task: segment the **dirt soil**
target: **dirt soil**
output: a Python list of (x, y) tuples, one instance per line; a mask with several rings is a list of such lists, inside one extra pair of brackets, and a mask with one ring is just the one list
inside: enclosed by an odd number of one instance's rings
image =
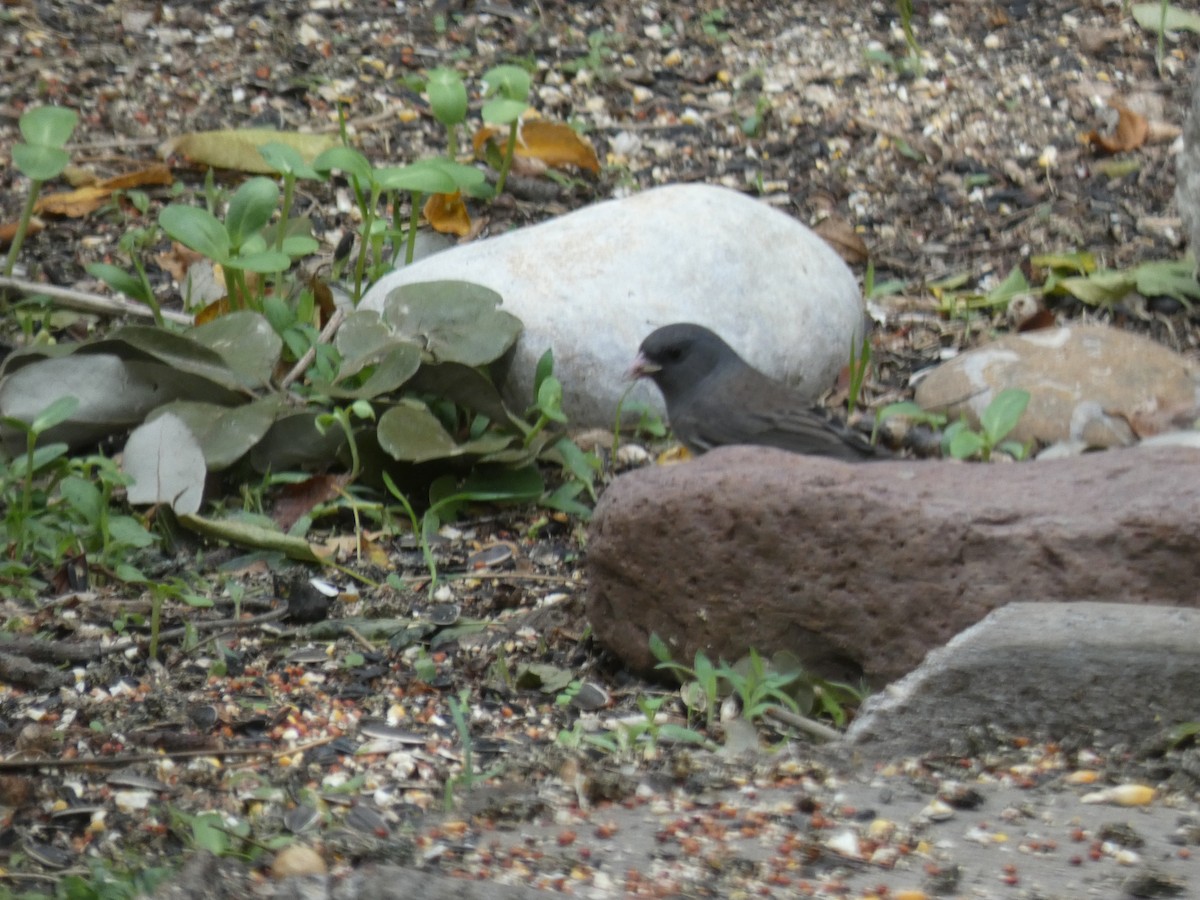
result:
[[(150, 611), (150, 597), (112, 586), (25, 605), (3, 600), (9, 632), (54, 636), (54, 663), (73, 667), (67, 685), (24, 683), (8, 661), (0, 693), (0, 752), (12, 765), (0, 775), (0, 892), (33, 893), (97, 860), (143, 874), (212, 847), (265, 872), (280, 844), (305, 843), (338, 875), (384, 863), (596, 897), (867, 896), (1057, 897), (1184, 896), (1197, 878), (1191, 848), (1200, 843), (1195, 750), (1150, 734), (1143, 745), (1119, 748), (1013, 740), (966, 759), (929, 756), (880, 769), (763, 726), (764, 753), (716, 754), (670, 742), (616, 754), (563, 746), (558, 734), (639, 720), (638, 700), (671, 693), (627, 676), (591, 644), (583, 617), (585, 526), (534, 513), (480, 516), (443, 531), (439, 565), (455, 577), (430, 598), (412, 540), (386, 545), (384, 560), (358, 569), (378, 581), (396, 572), (401, 586), (343, 590), (326, 623), (274, 622), (280, 580), (257, 569), (241, 569), (242, 604), (223, 593), (206, 612), (167, 602), (164, 626), (182, 629), (149, 664), (144, 641), (114, 653), (113, 619)], [(299, 0), (163, 3), (8, 0), (0, 5), (0, 157), (7, 161), (22, 110), (43, 102), (67, 104), (82, 114), (71, 161), (105, 178), (148, 166), (162, 140), (189, 131), (257, 125), (335, 132), (341, 103), (354, 141), (374, 162), (400, 164), (444, 151), (444, 135), (410, 81), (434, 65), (454, 65), (471, 81), (492, 65), (519, 59), (535, 67), (534, 108), (583, 129), (605, 165), (599, 178), (515, 179), (511, 194), (475, 212), (485, 236), (659, 184), (702, 180), (744, 190), (823, 231), (863, 274), (866, 249), (877, 281), (904, 282), (872, 306), (878, 371), (871, 389), (878, 403), (905, 396), (912, 372), (1010, 326), (1004, 310), (946, 309), (948, 279), (982, 292), (1038, 254), (1087, 251), (1113, 269), (1182, 255), (1172, 159), (1200, 37), (1170, 35), (1159, 75), (1154, 41), (1116, 0), (952, 0), (914, 3), (921, 72), (904, 64), (908, 49), (892, 2), (489, 3)], [(173, 191), (154, 189), (145, 219), (129, 206), (74, 219), (49, 217), (21, 254), (23, 276), (101, 293), (84, 268), (93, 261), (126, 263), (115, 245), (128, 226), (149, 223)], [(1191, 356), (1200, 354), (1197, 322), (1178, 302), (1134, 295), (1104, 310), (1060, 300), (1048, 312), (1059, 319), (1099, 319), (1137, 330)], [(305, 186), (297, 209), (312, 217), (326, 258), (354, 223), (343, 192)], [(1112, 155), (1084, 137), (1115, 134), (1118, 104), (1150, 123), (1146, 141)], [(210, 583), (232, 554), (190, 546), (158, 565), (164, 574), (185, 566)], [(0, 223), (18, 217), (26, 186), (13, 167), (0, 169)], [(179, 308), (179, 286), (168, 267), (151, 263), (150, 277), (165, 306)], [(1082, 798), (1115, 786), (1155, 788), (1131, 807)], [(62, 341), (97, 327), (93, 319), (57, 316), (46, 323)], [(174, 178), (201, 192), (205, 173), (175, 158)], [(587, 682), (594, 700), (558, 703), (568, 682)], [(295, 599), (311, 573), (283, 573)], [(473, 738), (465, 745), (454, 715), (459, 702)], [(671, 696), (662, 711), (682, 723), (683, 705)], [(9, 644), (18, 659), (37, 656), (31, 644)], [(212, 639), (185, 644), (184, 623)]]

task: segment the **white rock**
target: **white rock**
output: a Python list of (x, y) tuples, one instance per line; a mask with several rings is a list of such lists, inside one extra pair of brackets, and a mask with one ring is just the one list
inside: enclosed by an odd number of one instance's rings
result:
[[(485, 285), (502, 294), (505, 308), (521, 319), (525, 326), (504, 387), (514, 407), (524, 408), (530, 402), (536, 362), (548, 347), (554, 349), (555, 373), (564, 386), (564, 406), (574, 426), (611, 427), (618, 402), (628, 387), (625, 375), (644, 336), (660, 325), (688, 321), (712, 327), (754, 365), (815, 397), (830, 385), (862, 331), (862, 304), (855, 278), (834, 251), (806, 226), (765, 204), (734, 191), (708, 185), (677, 185), (650, 190), (621, 200), (603, 202), (541, 224), (442, 252), (382, 278), (365, 296), (360, 307), (380, 310), (388, 293), (406, 283), (456, 278)], [(629, 397), (662, 411), (660, 397), (649, 385), (639, 384)]]

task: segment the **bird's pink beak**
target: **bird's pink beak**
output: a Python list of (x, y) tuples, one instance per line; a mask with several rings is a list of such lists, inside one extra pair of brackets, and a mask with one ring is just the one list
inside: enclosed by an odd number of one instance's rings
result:
[(626, 374), (627, 379), (633, 380), (653, 375), (661, 370), (661, 366), (651, 362), (643, 355), (639, 353), (630, 368)]

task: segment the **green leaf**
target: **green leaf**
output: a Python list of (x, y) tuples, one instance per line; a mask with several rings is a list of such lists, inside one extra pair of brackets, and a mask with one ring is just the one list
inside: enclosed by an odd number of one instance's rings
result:
[[(229, 368), (239, 376), (247, 387), (255, 388), (265, 387), (269, 384), (284, 343), (264, 314), (250, 311), (233, 311), (204, 324), (192, 328), (186, 333), (191, 339), (217, 353)], [(268, 298), (267, 308), (273, 308), (271, 301), (278, 298)]]
[(457, 189), (455, 182), (449, 173), (434, 165), (430, 165), (427, 160), (400, 167), (390, 167), (378, 169), (375, 174), (376, 181), (382, 190), (416, 192), (425, 194), (440, 193), (450, 193)]
[(522, 326), (517, 317), (496, 308), (501, 302), (500, 294), (480, 285), (458, 281), (437, 281), (404, 285), (393, 290), (385, 300), (384, 319), (400, 333), (424, 346), (437, 363), (455, 362), (470, 366), (481, 366), (499, 359), (516, 341)]
[(319, 179), (320, 176), (295, 147), (276, 141), (274, 141), (258, 148), (260, 154), (270, 167), (280, 174), (289, 175), (305, 179)]
[(1158, 261), (1144, 263), (1134, 268), (1137, 290), (1146, 297), (1165, 296), (1171, 297), (1190, 307), (1190, 300), (1200, 300), (1200, 284), (1195, 277), (1195, 261), (1189, 257), (1180, 260)]
[(178, 204), (170, 204), (159, 214), (159, 224), (168, 235), (190, 249), (224, 265), (230, 261), (230, 238), (223, 225), (207, 210)]
[(1161, 29), (1166, 31), (1187, 30), (1200, 32), (1200, 14), (1185, 10), (1174, 4), (1164, 4), (1160, 2), (1146, 2), (1133, 4), (1130, 10), (1133, 17), (1142, 28), (1157, 34)]
[(291, 264), (291, 260), (286, 253), (272, 250), (267, 250), (260, 252), (234, 256), (224, 263), (227, 268), (238, 269), (260, 273), (270, 273), (283, 271), (289, 268)]
[(552, 347), (540, 357), (535, 370), (534, 389), (535, 402), (539, 394), (541, 386), (546, 379), (552, 375), (554, 367), (554, 360)]
[(652, 655), (662, 663), (673, 663), (672, 655), (669, 648), (656, 632), (652, 632), (649, 638), (648, 646)]
[(1136, 276), (1131, 272), (1108, 270), (1102, 270), (1088, 276), (1067, 278), (1058, 282), (1057, 289), (1068, 292), (1083, 302), (1093, 305), (1101, 306), (1115, 304), (1136, 287)]
[(225, 220), (225, 230), (233, 247), (240, 248), (251, 235), (258, 234), (269, 221), (278, 204), (280, 195), (279, 187), (274, 180), (263, 177), (255, 177), (248, 180), (238, 188), (230, 200)]
[(69, 419), (78, 408), (80, 402), (78, 397), (74, 395), (60, 396), (39, 413), (29, 425), (29, 429), (35, 434), (40, 434), (57, 425)]
[(562, 384), (554, 376), (549, 376), (540, 385), (537, 398), (537, 409), (541, 414), (554, 421), (565, 424), (568, 420), (561, 407), (563, 392)]
[(344, 146), (337, 146), (323, 152), (313, 161), (313, 169), (326, 176), (334, 170), (339, 170), (348, 176), (353, 176), (364, 184), (369, 183), (372, 175), (372, 168), (368, 160), (360, 152)]
[(438, 479), (430, 489), (431, 509), (440, 510), (454, 509), (466, 502), (528, 502), (540, 498), (544, 491), (544, 482), (536, 465), (531, 465), (518, 469), (491, 467), (477, 467), (456, 490), (452, 478)]
[(292, 235), (285, 238), (282, 245), (282, 252), (290, 258), (294, 259), (314, 254), (320, 249), (320, 243), (309, 235)]
[(25, 112), (19, 119), (19, 127), (22, 135), (29, 144), (51, 148), (62, 148), (70, 138), (78, 122), (79, 115), (73, 110), (54, 106), (43, 106)]
[(1029, 284), (1019, 267), (1014, 267), (1002, 282), (988, 292), (986, 300), (988, 305), (999, 306), (1004, 306), (1015, 296), (1029, 291)]
[(86, 266), (86, 271), (94, 277), (98, 278), (113, 290), (133, 298), (143, 303), (148, 303), (151, 299), (148, 295), (144, 284), (139, 278), (114, 265), (96, 262)]
[(468, 107), (467, 91), (461, 76), (453, 69), (441, 67), (429, 70), (426, 89), (435, 118), (444, 126), (458, 125), (465, 121)]
[(112, 540), (124, 546), (142, 549), (154, 545), (158, 539), (143, 527), (141, 523), (134, 517), (125, 515), (114, 515), (108, 521), (108, 531)]
[(1039, 269), (1054, 270), (1067, 270), (1081, 275), (1085, 275), (1095, 271), (1097, 267), (1096, 259), (1093, 253), (1085, 251), (1073, 253), (1056, 253), (1036, 255), (1031, 258), (1030, 262), (1032, 266)]
[(70, 159), (65, 151), (57, 148), (35, 145), (17, 144), (12, 147), (12, 160), (17, 169), (31, 179), (40, 182), (47, 181), (58, 176), (66, 167)]
[(482, 80), (486, 86), (488, 96), (499, 96), (518, 101), (524, 101), (529, 95), (532, 84), (531, 77), (528, 71), (523, 68), (513, 65), (500, 65), (489, 70), (482, 76)]
[(963, 460), (970, 459), (981, 454), (985, 446), (984, 438), (979, 434), (964, 427), (953, 434), (950, 438), (948, 445), (949, 455), (953, 458)]
[(181, 515), (178, 520), (184, 527), (206, 536), (241, 546), (280, 552), (292, 559), (324, 565), (324, 560), (302, 539), (285, 535), (279, 531), (248, 523), (231, 520), (214, 520), (192, 515)]
[(539, 502), (541, 506), (575, 516), (586, 521), (591, 517), (592, 510), (589, 506), (576, 499), (586, 486), (582, 483), (573, 481), (560, 485), (557, 489), (542, 497)]
[(62, 481), (59, 487), (59, 492), (68, 505), (82, 516), (89, 525), (95, 527), (100, 523), (104, 502), (101, 492), (93, 482), (76, 476), (69, 476)]
[(146, 420), (150, 423), (163, 414), (175, 415), (186, 425), (201, 449), (205, 467), (210, 471), (222, 471), (242, 457), (263, 438), (285, 406), (281, 398), (274, 396), (267, 396), (246, 404), (231, 407), (199, 401), (177, 401), (158, 408)]
[(500, 97), (486, 101), (481, 110), (481, 116), (485, 122), (504, 125), (516, 123), (529, 106), (523, 101)]
[(989, 444), (993, 447), (1014, 428), (1030, 401), (1030, 395), (1027, 391), (1009, 388), (997, 394), (980, 416), (980, 423)]
[(458, 447), (455, 441), (425, 404), (416, 400), (406, 399), (384, 412), (379, 421), (377, 434), (380, 445), (391, 457), (397, 460), (417, 463), (435, 459), (443, 459), (453, 455)]

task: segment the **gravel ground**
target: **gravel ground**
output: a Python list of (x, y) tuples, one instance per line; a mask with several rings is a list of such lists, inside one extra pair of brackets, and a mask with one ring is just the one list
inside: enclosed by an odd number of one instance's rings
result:
[[(389, 863), (593, 896), (870, 896), (1055, 897), (1186, 896), (1199, 832), (1192, 748), (1008, 745), (973, 759), (928, 758), (885, 769), (811, 748), (787, 732), (763, 732), (776, 751), (749, 759), (717, 757), (674, 745), (626, 755), (563, 751), (553, 739), (582, 716), (544, 692), (495, 677), (543, 665), (604, 688), (612, 700), (599, 719), (610, 724), (660, 689), (625, 677), (589, 644), (581, 614), (583, 530), (567, 520), (546, 522), (534, 540), (527, 520), (498, 518), (463, 524), (440, 551), (445, 572), (465, 571), (470, 554), (506, 542), (516, 549), (504, 566), (455, 583), (450, 599), (490, 628), (425, 652), (415, 640), (365, 649), (357, 636), (254, 632), (229, 639), (228, 673), (213, 674), (213, 660), (175, 651), (161, 668), (135, 656), (104, 655), (78, 663), (87, 691), (0, 692), (3, 753), (49, 751), (58, 764), (9, 772), (2, 778), (7, 885), (23, 892), (95, 859), (146, 870), (203, 844), (185, 816), (214, 811), (266, 842), (297, 830), (335, 873)], [(354, 139), (372, 160), (402, 163), (442, 150), (444, 137), (409, 80), (431, 65), (454, 64), (470, 79), (495, 63), (524, 58), (537, 67), (534, 106), (587, 132), (605, 165), (602, 175), (553, 186), (517, 181), (510, 196), (481, 211), (482, 236), (656, 184), (703, 180), (752, 192), (829, 235), (862, 273), (864, 248), (874, 261), (876, 283), (898, 278), (904, 285), (876, 303), (876, 402), (905, 396), (912, 371), (1007, 327), (1004, 309), (947, 316), (947, 279), (981, 293), (1036, 254), (1087, 250), (1112, 268), (1180, 256), (1172, 159), (1198, 36), (1171, 36), (1159, 77), (1152, 39), (1115, 0), (916, 3), (921, 72), (913, 71), (892, 3), (538, 3), (348, 2), (329, 0), (176, 4), (10, 1), (0, 7), (0, 157), (7, 158), (21, 110), (39, 102), (69, 103), (83, 116), (71, 158), (104, 178), (150, 165), (159, 142), (189, 130), (260, 124), (333, 131), (343, 102)], [(83, 269), (90, 261), (123, 261), (115, 245), (134, 213), (48, 219), (22, 255), (25, 274), (55, 284), (98, 291)], [(1196, 355), (1197, 324), (1179, 305), (1136, 296), (1109, 310), (1058, 301), (1054, 316), (1109, 320)], [(448, 700), (467, 697), (477, 769), (500, 764), (500, 776), (470, 791), (458, 783), (456, 811), (439, 813), (447, 784), (467, 762)], [(116, 611), (146, 600), (103, 595), (40, 612), (42, 629), (108, 628)], [(353, 222), (335, 192), (321, 188), (298, 197), (328, 255)], [(1084, 139), (1112, 128), (1111, 100), (1142, 113), (1151, 125), (1147, 143), (1109, 156)], [(420, 618), (431, 611), (422, 592), (365, 594), (346, 614)], [(1153, 800), (1131, 808), (1081, 798), (1122, 784), (1154, 787)], [(0, 169), (0, 220), (16, 218), (25, 189), (13, 168)], [(151, 264), (150, 277), (165, 305), (179, 307), (179, 289), (167, 267)], [(389, 568), (419, 573), (419, 553), (392, 547)], [(119, 774), (73, 762), (101, 755), (131, 760)], [(210, 754), (218, 744), (260, 754), (218, 765)], [(204, 175), (178, 160), (174, 177), (198, 190)], [(168, 623), (204, 622), (198, 613), (167, 604)], [(318, 816), (306, 831), (293, 816), (310, 807)], [(237, 849), (265, 864), (271, 856), (242, 843)], [(9, 604), (6, 619), (23, 622), (29, 611)], [(151, 190), (151, 217), (170, 196)]]

